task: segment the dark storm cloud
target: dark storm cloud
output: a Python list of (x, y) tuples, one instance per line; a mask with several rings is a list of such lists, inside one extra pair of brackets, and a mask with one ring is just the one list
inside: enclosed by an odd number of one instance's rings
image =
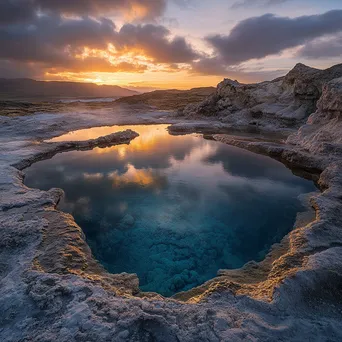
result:
[(88, 17), (76, 18), (63, 18), (58, 15), (44, 15), (36, 16), (29, 22), (17, 23), (0, 27), (0, 60), (33, 63), (40, 63), (42, 68), (50, 68), (61, 71), (65, 70), (86, 71), (125, 71), (140, 72), (146, 69), (146, 66), (127, 63), (121, 63), (117, 65), (113, 65), (108, 61), (99, 57), (95, 58), (91, 56), (83, 60), (75, 59), (75, 55), (82, 54), (84, 47), (106, 51), (109, 43), (115, 46), (118, 54), (132, 51), (136, 51), (150, 58), (157, 63), (183, 63), (190, 62), (199, 56), (182, 37), (175, 37), (169, 40), (170, 32), (165, 27), (151, 24), (141, 25), (126, 24), (118, 32), (112, 21), (104, 18), (96, 19)]
[(64, 20), (56, 16), (44, 16), (35, 18), (37, 19), (29, 25), (20, 25), (0, 27), (0, 58), (4, 59), (34, 62), (58, 63), (62, 63), (68, 60), (70, 55), (70, 50), (76, 50), (84, 46), (95, 48), (106, 48), (108, 42), (112, 40), (115, 35), (113, 23), (106, 19), (98, 21), (89, 18), (85, 18), (78, 20)]
[(157, 26), (152, 24), (135, 26), (130, 24), (126, 24), (120, 30), (116, 38), (116, 48), (120, 50), (128, 48), (129, 49), (141, 49), (148, 56), (154, 59), (154, 61), (161, 63), (188, 63), (199, 57), (198, 53), (194, 51), (192, 47), (186, 41), (183, 37), (175, 37), (170, 40), (168, 38), (171, 32), (163, 26)]
[(7, 25), (12, 23), (29, 21), (35, 17), (35, 9), (33, 5), (32, 1), (28, 0), (27, 1), (21, 0), (0, 0), (0, 25)]
[(224, 61), (219, 58), (215, 57), (207, 57), (194, 62), (190, 65), (192, 66), (191, 73), (201, 75), (209, 75), (225, 77), (232, 79), (242, 80), (242, 82), (246, 82), (250, 83), (259, 82), (265, 80), (272, 80), (286, 74), (287, 70), (267, 70), (255, 71), (251, 72), (240, 67), (231, 67), (227, 65)]
[(219, 76), (227, 74), (227, 67), (224, 62), (224, 61), (217, 57), (204, 57), (199, 60), (192, 63), (192, 73), (206, 75), (212, 75)]
[(95, 16), (99, 16), (120, 14), (124, 13), (132, 17), (136, 17), (143, 20), (149, 20), (160, 16), (164, 13), (167, 4), (167, 0), (0, 0), (0, 24), (6, 24), (13, 23), (33, 18), (38, 11), (50, 14), (66, 14), (78, 16), (84, 16), (88, 15)]
[(298, 52), (298, 56), (310, 59), (329, 58), (333, 58), (340, 57), (341, 59), (342, 53), (342, 33), (341, 35), (335, 36), (329, 38), (323, 39), (318, 39), (308, 43)]
[(249, 18), (237, 24), (232, 30), (229, 35), (225, 36), (220, 34), (207, 37), (206, 40), (212, 45), (219, 57), (223, 59), (228, 65), (234, 65), (255, 58), (259, 59), (270, 55), (279, 53), (285, 49), (295, 47), (308, 42), (324, 35), (335, 33), (342, 30), (342, 10), (333, 10), (320, 15), (305, 16), (294, 18), (282, 17), (278, 17), (272, 14), (268, 14), (258, 17)]
[[(137, 63), (121, 62), (114, 64), (99, 55), (89, 55), (82, 59), (74, 57), (82, 54), (85, 48), (95, 49), (99, 51), (107, 51), (110, 43), (116, 48), (115, 58), (130, 52), (144, 55), (155, 63), (163, 63), (168, 65), (191, 62), (200, 55), (181, 37), (171, 37), (171, 32), (163, 26), (151, 24), (139, 25), (126, 24), (118, 31), (112, 21), (104, 16), (120, 14), (135, 19), (150, 20), (160, 16), (164, 13), (168, 0), (0, 0), (0, 75), (25, 76), (44, 72), (57, 73), (63, 71), (78, 72), (87, 71), (110, 72), (124, 71), (139, 72), (146, 70), (146, 65)], [(185, 6), (189, 0), (170, 0), (179, 5)], [(22, 68), (26, 65), (29, 72), (25, 73)]]

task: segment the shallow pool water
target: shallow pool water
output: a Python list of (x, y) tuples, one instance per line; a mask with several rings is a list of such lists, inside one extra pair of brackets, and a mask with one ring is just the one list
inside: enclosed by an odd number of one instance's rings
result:
[[(141, 135), (129, 144), (93, 150), (62, 153), (48, 160), (38, 162), (26, 170), (25, 185), (46, 190), (55, 187), (63, 188), (66, 195), (59, 208), (71, 213), (82, 228), (95, 257), (112, 273), (137, 273), (140, 280), (140, 288), (145, 291), (155, 291), (167, 296), (192, 288), (215, 276), (219, 269), (237, 268), (252, 260), (261, 260), (274, 242), (278, 242), (292, 229), (297, 213), (304, 210), (297, 196), (315, 190), (311, 182), (295, 176), (280, 163), (270, 158), (193, 135), (172, 136), (167, 133), (165, 125), (151, 126), (129, 126)], [(80, 131), (58, 138), (53, 141), (87, 139), (121, 130), (127, 127), (107, 127)]]

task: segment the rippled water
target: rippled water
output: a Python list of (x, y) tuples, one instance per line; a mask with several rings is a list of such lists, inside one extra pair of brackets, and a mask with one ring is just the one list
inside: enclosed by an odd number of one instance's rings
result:
[[(251, 260), (262, 260), (272, 244), (281, 240), (292, 228), (298, 211), (303, 210), (297, 195), (315, 190), (312, 183), (295, 176), (279, 162), (240, 149), (192, 135), (172, 136), (167, 133), (165, 125), (151, 126), (129, 126), (141, 136), (129, 144), (108, 148), (62, 153), (50, 159), (35, 164), (27, 170), (25, 183), (29, 186), (46, 190), (52, 187), (61, 187), (67, 195), (59, 208), (72, 214), (84, 231), (88, 242), (96, 258), (112, 273), (128, 272), (138, 274), (141, 289), (145, 291), (155, 291), (167, 296), (192, 288), (215, 276), (219, 269), (237, 268)], [(106, 127), (79, 131), (53, 140), (53, 141), (88, 139), (126, 128), (122, 127)]]

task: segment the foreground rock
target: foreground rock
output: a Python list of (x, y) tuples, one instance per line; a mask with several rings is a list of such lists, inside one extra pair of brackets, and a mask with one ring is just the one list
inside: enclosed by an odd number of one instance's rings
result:
[(269, 82), (265, 82), (257, 84), (242, 84), (237, 81), (226, 79), (217, 86), (216, 92), (201, 103), (187, 106), (183, 111), (179, 112), (180, 115), (190, 119), (208, 117), (217, 119), (233, 128), (241, 130), (251, 129), (255, 129), (267, 131), (273, 131), (280, 130), (284, 131), (298, 127), (305, 122), (308, 116), (315, 111), (317, 102), (322, 94), (324, 85), (335, 78), (342, 77), (342, 63), (326, 70), (313, 69), (302, 64), (297, 64), (287, 75)]
[(108, 147), (119, 144), (124, 144), (128, 143), (133, 139), (139, 136), (139, 134), (129, 129), (122, 132), (118, 132), (105, 136), (94, 139), (83, 141), (77, 141), (57, 143), (44, 144), (49, 147), (49, 148), (40, 153), (36, 154), (13, 165), (20, 170), (21, 170), (29, 166), (33, 163), (43, 159), (51, 158), (57, 153), (75, 150), (87, 150), (92, 149), (96, 147), (102, 147), (100, 148)]

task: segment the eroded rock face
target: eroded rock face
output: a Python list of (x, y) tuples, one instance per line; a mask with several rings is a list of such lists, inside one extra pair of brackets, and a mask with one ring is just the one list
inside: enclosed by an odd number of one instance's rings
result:
[(264, 82), (257, 84), (246, 85), (229, 79), (226, 79), (219, 84), (215, 93), (201, 103), (187, 106), (181, 114), (188, 118), (203, 117), (215, 117), (234, 128), (245, 129), (252, 126), (256, 127), (261, 130), (272, 131), (279, 129), (290, 128), (295, 128), (304, 123), (308, 116), (316, 110), (317, 102), (322, 94), (324, 85), (328, 82), (338, 77), (342, 77), (342, 63), (326, 70), (320, 70), (308, 67), (302, 64), (297, 64), (286, 76), (269, 82)]
[(333, 80), (324, 85), (322, 89), (322, 94), (317, 104), (317, 110), (308, 119), (306, 124), (301, 127), (298, 131), (290, 136), (286, 141), (290, 144), (300, 146), (311, 153), (318, 154), (324, 154), (328, 157), (334, 157), (337, 155), (342, 155), (342, 77)]

